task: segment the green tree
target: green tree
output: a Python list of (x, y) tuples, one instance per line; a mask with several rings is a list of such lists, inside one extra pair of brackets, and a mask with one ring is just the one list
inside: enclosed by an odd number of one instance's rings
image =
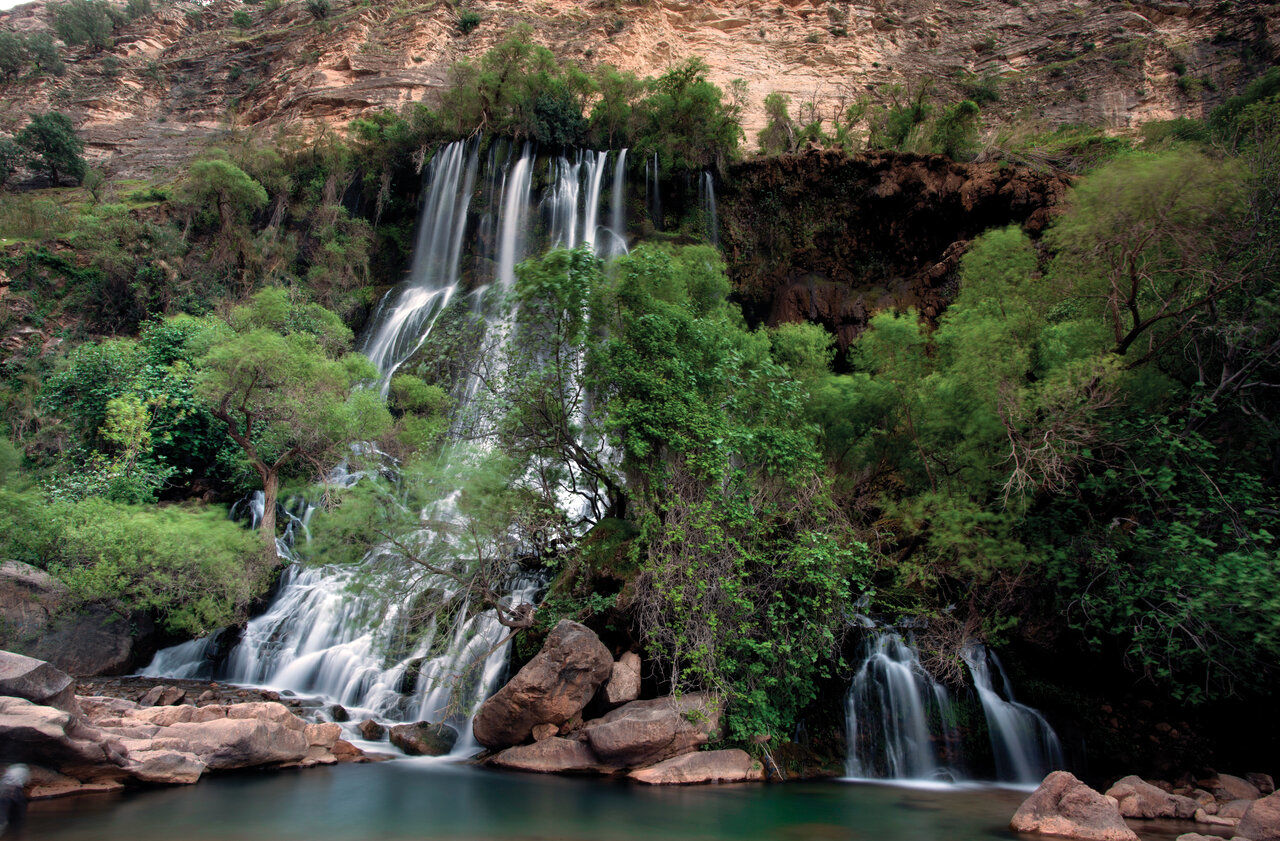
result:
[(643, 101), (644, 119), (637, 138), (637, 148), (643, 155), (657, 151), (660, 165), (664, 171), (721, 168), (736, 156), (741, 139), (740, 108), (735, 102), (725, 102), (723, 92), (707, 78), (709, 68), (700, 58), (692, 58), (673, 68), (651, 84), (652, 91)]
[(29, 36), (26, 41), (26, 49), (37, 73), (59, 76), (65, 72), (65, 67), (58, 48), (51, 34), (46, 31), (40, 31)]
[(260, 530), (268, 547), (274, 547), (276, 526), (275, 509), (283, 469), (308, 465), (315, 475), (322, 475), (342, 447), (356, 440), (373, 439), (390, 427), (391, 419), (376, 391), (356, 387), (377, 375), (366, 358), (349, 352), (353, 335), (334, 314), (315, 304), (293, 304), (283, 290), (269, 289), (257, 293), (249, 303), (232, 310), (226, 330), (222, 330), (195, 364), (198, 375), (197, 391), (215, 418), (219, 419), (260, 478), (266, 504)]
[(267, 204), (268, 196), (263, 186), (230, 160), (226, 153), (208, 155), (193, 162), (182, 185), (182, 192), (185, 199), (198, 209), (212, 205), (216, 210), (221, 229), (226, 232), (242, 221), (252, 212), (260, 209)]
[(0, 138), (0, 186), (4, 185), (21, 167), (25, 159), (25, 153), (19, 145), (9, 138)]
[(961, 161), (972, 160), (976, 150), (979, 127), (980, 110), (977, 104), (970, 100), (964, 100), (945, 109), (934, 123), (929, 139), (932, 150), (936, 153), (946, 155), (954, 160)]
[(232, 13), (231, 21), (233, 25), (242, 30), (250, 28), (253, 24), (253, 20), (249, 12), (243, 9), (239, 9)]
[(104, 0), (68, 0), (53, 7), (54, 28), (59, 38), (71, 46), (86, 45), (96, 52), (111, 46), (114, 25), (110, 5)]
[(153, 8), (151, 0), (127, 0), (125, 11), (125, 15), (128, 20), (132, 21), (152, 14)]
[(50, 112), (42, 114), (32, 114), (30, 123), (21, 130), (16, 138), (18, 145), (27, 152), (30, 165), (34, 168), (45, 171), (49, 175), (52, 186), (57, 187), (63, 175), (73, 177), (78, 184), (85, 175), (86, 165), (82, 156), (83, 144), (69, 118), (60, 112)]
[(761, 130), (758, 136), (758, 142), (761, 153), (767, 155), (779, 155), (795, 151), (797, 143), (797, 127), (789, 112), (789, 98), (782, 94), (774, 92), (766, 96), (764, 103), (767, 122), (765, 128)]
[(17, 35), (9, 31), (0, 31), (0, 78), (11, 79), (18, 75), (26, 66), (29, 59), (24, 41)]

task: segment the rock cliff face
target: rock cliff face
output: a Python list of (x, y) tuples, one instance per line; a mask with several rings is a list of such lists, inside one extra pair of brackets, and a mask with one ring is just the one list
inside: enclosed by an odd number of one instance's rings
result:
[[(1000, 114), (1041, 117), (1052, 123), (1085, 122), (1125, 130), (1147, 120), (1201, 114), (1280, 52), (1280, 5), (1249, 0), (1147, 0), (1122, 3), (1099, 0), (650, 0), (475, 0), (468, 5), (482, 20), (470, 34), (460, 34), (454, 3), (370, 3), (336, 0), (327, 19), (315, 21), (299, 0), (289, 0), (276, 9), (217, 0), (206, 6), (182, 1), (126, 26), (111, 51), (68, 50), (68, 73), (60, 78), (7, 83), (0, 99), (0, 128), (13, 131), (31, 111), (54, 107), (70, 113), (87, 137), (90, 151), (122, 176), (153, 175), (184, 160), (205, 138), (249, 125), (308, 136), (346, 123), (366, 110), (424, 99), (445, 82), (449, 66), (459, 58), (479, 56), (518, 23), (529, 24), (535, 40), (588, 67), (604, 62), (648, 75), (695, 54), (708, 61), (712, 79), (727, 89), (739, 79), (749, 148), (764, 123), (763, 98), (775, 90), (829, 118), (864, 95), (883, 101), (886, 83), (911, 84), (928, 75), (942, 94), (960, 96), (971, 79), (1000, 73), (1000, 101), (987, 107)], [(42, 1), (0, 15), (0, 27), (21, 31), (47, 28), (51, 16)], [(231, 25), (232, 11), (248, 8), (255, 21), (244, 31)]]
[(958, 164), (944, 157), (870, 153), (853, 157), (835, 151), (747, 161), (732, 168), (722, 203), (723, 245), (737, 292), (749, 314), (772, 325), (809, 320), (821, 324), (836, 334), (843, 350), (876, 311), (916, 307), (927, 317), (937, 316), (954, 288), (954, 272), (970, 238), (992, 227), (1018, 223), (1034, 234), (1045, 228), (1068, 185), (1060, 176), (986, 164)]

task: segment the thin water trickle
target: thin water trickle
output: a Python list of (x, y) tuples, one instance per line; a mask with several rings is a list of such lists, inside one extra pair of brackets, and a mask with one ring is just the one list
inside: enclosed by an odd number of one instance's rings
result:
[[(1038, 784), (1048, 772), (1063, 767), (1064, 761), (1061, 745), (1056, 732), (1040, 712), (1015, 700), (1010, 682), (996, 653), (980, 643), (974, 643), (964, 648), (963, 657), (970, 670), (986, 719), (999, 780), (1027, 784)], [(999, 678), (1002, 691), (997, 691), (992, 676)]]

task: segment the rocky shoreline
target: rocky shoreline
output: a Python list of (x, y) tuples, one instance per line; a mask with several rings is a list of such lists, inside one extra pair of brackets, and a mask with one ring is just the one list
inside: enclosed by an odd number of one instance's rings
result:
[(1139, 841), (1139, 836), (1126, 821), (1194, 821), (1198, 831), (1180, 834), (1177, 841), (1280, 841), (1280, 796), (1270, 775), (1250, 774), (1245, 778), (1219, 773), (1196, 780), (1183, 780), (1178, 786), (1162, 781), (1146, 781), (1134, 775), (1120, 779), (1103, 794), (1088, 786), (1067, 771), (1055, 771), (1023, 802), (1012, 819), (1009, 828), (1016, 832), (1090, 841)]
[(255, 768), (302, 768), (373, 759), (344, 739), (338, 723), (303, 720), (309, 701), (281, 698), (277, 693), (189, 681), (159, 681), (132, 678), (87, 680), (81, 684), (46, 662), (0, 650), (0, 763), (24, 762), (32, 768), (32, 785), (27, 795), (37, 799), (81, 793), (115, 791), (134, 785), (191, 784), (208, 773)]

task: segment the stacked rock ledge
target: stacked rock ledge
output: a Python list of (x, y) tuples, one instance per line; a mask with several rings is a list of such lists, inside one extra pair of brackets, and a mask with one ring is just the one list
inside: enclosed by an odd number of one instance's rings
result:
[(68, 675), (41, 661), (0, 650), (0, 763), (24, 762), (33, 768), (33, 798), (89, 791), (109, 791), (131, 784), (190, 784), (208, 772), (252, 768), (308, 767), (362, 759), (363, 753), (340, 738), (342, 730), (333, 723), (307, 724), (281, 703), (262, 701), (198, 706), (174, 702), (164, 686), (148, 706), (122, 698), (74, 695), (75, 683)]
[[(653, 784), (682, 784), (763, 780), (763, 768), (742, 750), (700, 751), (719, 738), (722, 708), (718, 700), (703, 692), (640, 700), (640, 656), (626, 651), (616, 662), (592, 630), (577, 623), (562, 619), (537, 655), (478, 710), (474, 723), (475, 739), (495, 752), (485, 762), (494, 767), (525, 772), (608, 775), (627, 774), (636, 781)], [(595, 709), (609, 709), (597, 718), (581, 720), (595, 698)]]

